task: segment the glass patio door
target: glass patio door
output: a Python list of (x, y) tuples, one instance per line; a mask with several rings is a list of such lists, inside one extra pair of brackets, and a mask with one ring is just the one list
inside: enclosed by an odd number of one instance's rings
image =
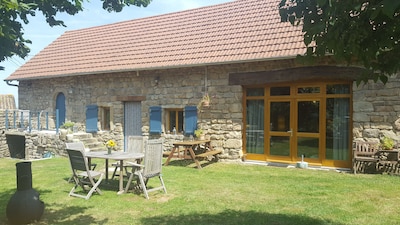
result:
[(321, 162), (321, 158), (322, 152), (320, 152), (321, 140), (321, 123), (322, 121), (320, 116), (321, 112), (320, 108), (321, 102), (319, 99), (314, 99), (310, 100), (297, 100), (296, 110), (297, 120), (296, 128), (295, 141), (294, 139), (296, 149), (294, 149), (296, 156), (292, 161), (298, 161), (303, 157), (309, 162)]
[(267, 136), (269, 143), (269, 147), (268, 158), (275, 160), (279, 160), (296, 161), (300, 160), (302, 156), (305, 158), (310, 158), (314, 161), (319, 161), (320, 155), (319, 149), (320, 143), (320, 102), (318, 99), (308, 100), (291, 100), (270, 101), (269, 106), (269, 118), (270, 130)]
[(290, 100), (281, 100), (277, 101), (269, 101), (269, 123), (270, 127), (268, 132), (267, 139), (269, 142), (269, 150), (267, 156), (272, 159), (286, 160), (290, 160), (293, 154), (291, 150), (292, 146), (293, 128), (291, 112), (292, 105)]
[(246, 89), (245, 119), (245, 152), (247, 159), (288, 163), (300, 161), (303, 156), (306, 161), (315, 165), (342, 167), (351, 167), (351, 85), (342, 83), (320, 84), (300, 83), (291, 85), (258, 87)]

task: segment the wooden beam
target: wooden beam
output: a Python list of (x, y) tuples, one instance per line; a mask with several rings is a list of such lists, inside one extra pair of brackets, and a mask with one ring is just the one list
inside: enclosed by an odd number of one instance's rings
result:
[(361, 75), (363, 68), (353, 67), (324, 66), (312, 66), (310, 67), (300, 67), (284, 69), (277, 70), (263, 71), (253, 72), (233, 73), (229, 74), (229, 85), (248, 85), (265, 84), (285, 82), (306, 81), (311, 81), (315, 80), (319, 81), (328, 80), (345, 80), (349, 81), (356, 80), (359, 75)]
[(116, 101), (129, 102), (134, 102), (145, 101), (146, 99), (146, 97), (144, 96), (116, 96), (115, 99)]

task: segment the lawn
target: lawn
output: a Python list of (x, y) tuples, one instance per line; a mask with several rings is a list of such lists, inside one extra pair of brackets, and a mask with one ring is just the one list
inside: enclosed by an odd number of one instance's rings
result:
[[(193, 225), (204, 224), (255, 225), (260, 224), (287, 225), (360, 224), (400, 224), (398, 207), (400, 200), (398, 188), (400, 181), (398, 176), (342, 173), (331, 171), (275, 167), (234, 163), (214, 163), (206, 166), (201, 170), (173, 161), (163, 169), (168, 195), (161, 192), (150, 193), (150, 199), (146, 200), (142, 194), (132, 193), (117, 195), (117, 181), (103, 182), (101, 187), (103, 195), (95, 194), (88, 200), (67, 196), (73, 184), (66, 182), (71, 175), (68, 158), (54, 158), (32, 162), (33, 186), (40, 194), (40, 198), (45, 204), (45, 211), (40, 221), (34, 224), (65, 225), (113, 224), (118, 225), (140, 224), (147, 225), (159, 224), (170, 225), (184, 224)], [(0, 175), (2, 182), (0, 188), (0, 224), (7, 224), (6, 211), (7, 202), (16, 190), (16, 159), (0, 159)], [(102, 169), (100, 159), (98, 169)]]

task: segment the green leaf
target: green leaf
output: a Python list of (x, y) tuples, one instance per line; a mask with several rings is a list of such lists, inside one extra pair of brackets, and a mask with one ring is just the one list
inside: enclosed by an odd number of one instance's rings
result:
[(379, 78), (382, 82), (384, 84), (386, 84), (388, 80), (388, 77), (384, 75), (380, 75)]
[(383, 0), (382, 3), (383, 3), (382, 12), (390, 18), (394, 18), (394, 15), (396, 11), (400, 5), (400, 1), (398, 0)]

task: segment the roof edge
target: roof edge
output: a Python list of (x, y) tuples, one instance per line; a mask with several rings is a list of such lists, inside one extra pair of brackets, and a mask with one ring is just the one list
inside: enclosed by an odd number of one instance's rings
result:
[(40, 76), (28, 78), (18, 79), (9, 79), (7, 78), (3, 80), (5, 81), (20, 81), (29, 80), (46, 79), (66, 77), (75, 76), (92, 75), (96, 74), (117, 73), (130, 72), (134, 71), (139, 72), (139, 71), (162, 70), (170, 69), (185, 68), (194, 67), (209, 66), (224, 65), (231, 64), (246, 63), (250, 62), (269, 61), (279, 60), (290, 59), (296, 58), (296, 56), (286, 56), (282, 57), (264, 58), (257, 59), (241, 60), (212, 63), (196, 64), (178, 65), (174, 66), (156, 67), (147, 67), (135, 69), (134, 68), (130, 69), (112, 70), (100, 71), (81, 73), (77, 73), (63, 74), (51, 76)]

